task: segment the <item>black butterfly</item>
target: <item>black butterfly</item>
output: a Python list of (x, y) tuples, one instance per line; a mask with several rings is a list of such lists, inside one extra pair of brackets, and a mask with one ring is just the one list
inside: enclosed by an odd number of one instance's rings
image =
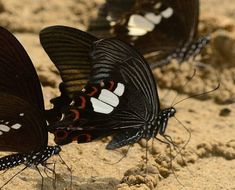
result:
[(44, 117), (44, 105), (42, 93), (38, 77), (31, 61), (25, 50), (15, 37), (8, 31), (0, 26), (0, 151), (13, 151), (18, 153), (0, 158), (0, 170), (5, 170), (19, 165), (24, 164), (26, 168), (32, 166), (36, 167), (40, 164), (45, 164), (47, 160), (52, 156), (59, 153), (62, 149), (58, 146), (48, 146), (48, 134), (46, 121)]
[(88, 31), (95, 34), (100, 37), (108, 36), (107, 32), (111, 33), (111, 35), (131, 44), (137, 48), (151, 63), (152, 68), (158, 67), (163, 65), (169, 63), (172, 58), (176, 58), (181, 62), (188, 59), (189, 57), (197, 55), (209, 40), (207, 36), (196, 40), (199, 15), (199, 0), (106, 0), (106, 2), (99, 10), (99, 14), (97, 19), (91, 21)]
[[(40, 34), (41, 43), (52, 60), (59, 70), (64, 84), (61, 97), (67, 97), (72, 101), (68, 104), (61, 107), (63, 114), (62, 118), (57, 122), (50, 126), (50, 131), (54, 133), (56, 143), (61, 144), (67, 144), (74, 140), (80, 142), (88, 142), (99, 137), (110, 134), (114, 135), (113, 139), (107, 146), (108, 149), (113, 149), (137, 142), (142, 138), (149, 139), (155, 137), (157, 134), (164, 135), (169, 117), (173, 117), (176, 111), (173, 107), (167, 109), (161, 110), (157, 93), (156, 85), (151, 71), (145, 59), (134, 48), (123, 42), (117, 39), (107, 39), (99, 40), (89, 34), (73, 28), (61, 26), (55, 26), (44, 29)], [(81, 86), (79, 72), (87, 73), (91, 70), (89, 80), (83, 89), (80, 92)], [(57, 98), (57, 102), (56, 106), (62, 105), (63, 99)], [(84, 70), (80, 71), (80, 65), (84, 65)]]

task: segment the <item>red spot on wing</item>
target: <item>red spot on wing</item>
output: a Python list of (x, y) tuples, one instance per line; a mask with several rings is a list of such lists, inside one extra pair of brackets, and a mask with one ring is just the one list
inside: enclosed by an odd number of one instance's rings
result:
[(92, 86), (92, 90), (93, 88), (92, 92), (91, 92), (86, 95), (90, 96), (94, 96), (98, 91), (98, 89), (96, 87)]
[(81, 100), (81, 108), (84, 109), (85, 109), (86, 105), (86, 100), (84, 96), (79, 96), (79, 97)]
[(109, 81), (110, 85), (109, 89), (107, 90), (112, 91), (115, 83), (113, 82), (115, 81)]
[(84, 133), (85, 134), (81, 134), (77, 136), (73, 137), (74, 138), (71, 140), (76, 141), (79, 143), (90, 142), (92, 141), (92, 136), (90, 134)]
[(75, 109), (71, 109), (69, 110), (75, 114), (75, 116), (73, 120), (74, 121), (81, 119), (80, 118), (80, 112), (77, 110)]
[(68, 134), (69, 133), (65, 130), (58, 130), (54, 132), (55, 138), (55, 140), (53, 140), (57, 143), (62, 140), (66, 138), (67, 138)]

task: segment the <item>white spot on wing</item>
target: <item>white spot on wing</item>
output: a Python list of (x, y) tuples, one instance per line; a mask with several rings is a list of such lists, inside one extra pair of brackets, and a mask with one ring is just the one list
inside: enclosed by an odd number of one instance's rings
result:
[(172, 16), (173, 14), (173, 9), (170, 7), (168, 7), (168, 8), (161, 12), (161, 14), (164, 18), (168, 18)]
[(90, 99), (94, 110), (95, 112), (107, 114), (111, 113), (113, 111), (113, 107), (107, 104), (106, 104), (103, 102), (95, 98), (91, 97), (91, 99)]
[[(142, 16), (137, 14), (132, 14), (130, 18), (128, 24), (129, 33), (131, 34), (132, 32), (134, 35), (135, 30), (137, 31), (136, 33), (140, 35), (142, 34), (143, 35), (146, 33), (153, 30), (155, 26), (154, 25), (154, 24), (149, 21)], [(145, 30), (145, 33), (144, 32)]]
[(119, 103), (119, 98), (113, 93), (106, 89), (102, 89), (100, 94), (98, 98), (100, 100), (106, 103), (111, 105), (112, 106), (116, 107)]
[(156, 25), (160, 23), (162, 18), (162, 16), (160, 15), (156, 15), (153, 13), (146, 13), (145, 16), (146, 20), (147, 19)]
[(0, 135), (4, 134), (2, 133), (4, 132), (0, 131)]
[(19, 116), (24, 116), (24, 113), (20, 113)]
[(112, 92), (119, 96), (122, 96), (124, 92), (125, 88), (125, 87), (122, 83), (118, 83), (116, 89)]
[(16, 129), (22, 128), (21, 127), (22, 125), (18, 123), (17, 123), (13, 125), (12, 124), (11, 128)]
[(129, 30), (128, 33), (129, 36), (141, 36), (145, 35), (148, 31), (145, 30), (140, 28), (130, 27), (127, 29)]
[(8, 126), (1, 124), (0, 125), (0, 130), (6, 132), (8, 132), (10, 129)]
[(162, 3), (160, 2), (159, 2), (154, 5), (154, 9), (159, 9), (161, 7)]

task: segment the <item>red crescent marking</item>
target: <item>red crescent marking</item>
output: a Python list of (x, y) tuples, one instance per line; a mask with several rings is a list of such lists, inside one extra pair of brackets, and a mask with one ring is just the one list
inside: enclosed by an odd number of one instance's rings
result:
[(86, 138), (87, 138), (86, 141), (87, 142), (91, 142), (91, 135), (87, 134), (85, 134)]
[(74, 109), (71, 109), (69, 110), (75, 114), (75, 119), (74, 117), (73, 121), (79, 120), (80, 116), (80, 112), (79, 111)]
[(109, 81), (110, 85), (109, 89), (107, 90), (111, 91), (112, 91), (112, 90), (114, 86), (114, 81)]
[(77, 141), (78, 143), (78, 136), (74, 137), (73, 137), (72, 141)]
[(86, 100), (84, 96), (79, 96), (79, 97), (81, 100), (81, 108), (84, 109), (85, 109), (86, 104)]
[(92, 86), (93, 91), (87, 94), (88, 96), (92, 96), (96, 94), (98, 90), (97, 88)]
[(85, 142), (91, 142), (91, 135), (87, 134), (82, 134), (80, 135), (75, 137), (71, 140), (79, 142), (79, 137), (84, 136), (85, 136), (86, 140), (85, 138)]
[[(55, 142), (59, 142), (57, 141), (65, 138), (68, 136), (68, 132), (63, 130), (61, 130), (54, 132), (55, 138)], [(63, 132), (63, 135), (62, 136), (58, 136), (58, 134), (59, 132)]]

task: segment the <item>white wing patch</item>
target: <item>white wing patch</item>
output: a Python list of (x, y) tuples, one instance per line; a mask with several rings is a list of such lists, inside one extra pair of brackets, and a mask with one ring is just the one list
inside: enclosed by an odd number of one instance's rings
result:
[(140, 28), (134, 27), (128, 27), (128, 31), (129, 29), (128, 34), (130, 36), (141, 36), (145, 35), (148, 31), (145, 30)]
[(106, 103), (112, 105), (110, 106), (116, 107), (119, 103), (119, 98), (113, 93), (106, 89), (102, 89), (100, 94), (98, 98), (100, 100)]
[[(151, 12), (146, 13), (144, 16), (138, 14), (134, 14), (130, 16), (127, 27), (128, 27), (128, 35), (133, 36), (142, 36), (149, 32), (153, 31), (156, 25), (160, 24), (163, 18), (166, 19), (170, 18), (173, 14), (174, 12), (173, 8), (169, 7), (167, 8), (158, 14)], [(161, 3), (157, 3), (154, 7), (154, 9), (158, 9), (161, 7)]]
[(125, 87), (122, 83), (118, 83), (116, 89), (113, 91), (116, 95), (121, 96), (123, 95), (125, 88)]
[(0, 130), (4, 132), (9, 132), (10, 128), (6, 125), (2, 124), (0, 124)]
[[(21, 124), (17, 123), (14, 124), (9, 126), (8, 124), (11, 122), (8, 121), (0, 120), (1, 124), (0, 125), (0, 135), (1, 135), (8, 132), (12, 129), (17, 130), (21, 128), (23, 126)], [(22, 114), (18, 116), (24, 116)]]
[(91, 97), (91, 101), (94, 111), (100, 113), (108, 114), (112, 112), (113, 111), (113, 107), (95, 98)]
[(161, 15), (165, 18), (170, 18), (173, 14), (173, 9), (170, 7), (168, 7), (168, 8), (161, 12)]
[(17, 123), (11, 126), (12, 129), (17, 129), (21, 128), (21, 124)]
[(24, 115), (24, 113), (20, 113), (19, 116), (23, 117)]
[(94, 111), (98, 113), (108, 114), (112, 112), (114, 109), (114, 108), (118, 106), (120, 101), (119, 102), (119, 97), (122, 96), (125, 90), (125, 86), (121, 83), (118, 83), (116, 89), (112, 92), (106, 89), (102, 89), (100, 94), (98, 98), (91, 97), (90, 101), (91, 101), (93, 108)]
[(136, 14), (135, 14), (131, 15), (131, 16), (128, 23), (128, 27), (131, 27), (141, 29), (147, 31), (152, 31), (154, 28), (155, 27), (153, 23), (149, 21), (144, 17), (140, 15)]
[(162, 16), (160, 15), (156, 15), (153, 13), (146, 13), (145, 16), (146, 20), (147, 19), (156, 25), (160, 23), (162, 18)]

